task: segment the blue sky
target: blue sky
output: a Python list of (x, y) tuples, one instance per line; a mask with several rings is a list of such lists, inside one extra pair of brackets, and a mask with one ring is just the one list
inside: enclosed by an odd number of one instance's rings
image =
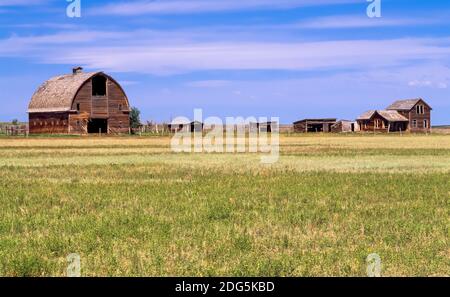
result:
[(31, 96), (39, 85), (52, 76), (70, 72), (73, 65), (82, 65), (87, 71), (100, 70), (109, 73), (123, 85), (132, 104), (142, 110), (142, 120), (168, 121), (177, 116), (193, 117), (193, 108), (202, 108), (205, 116), (256, 116), (279, 117), (282, 124), (308, 117), (331, 117), (353, 119), (366, 110), (386, 108), (393, 100), (422, 97), (434, 107), (433, 124), (450, 124), (450, 2), (433, 0), (381, 0), (382, 17), (371, 19), (366, 14), (367, 0), (167, 0), (145, 1), (81, 0), (81, 18), (69, 18), (66, 14), (67, 0), (0, 0), (0, 122), (15, 119), (27, 120), (26, 109)]

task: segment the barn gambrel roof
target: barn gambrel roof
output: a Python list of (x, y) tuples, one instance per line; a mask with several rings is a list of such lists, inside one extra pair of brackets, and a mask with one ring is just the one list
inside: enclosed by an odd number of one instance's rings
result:
[(50, 79), (43, 83), (33, 95), (28, 107), (28, 113), (57, 112), (66, 112), (71, 110), (72, 104), (75, 97), (82, 86), (93, 77), (101, 74), (119, 85), (116, 81), (106, 74), (102, 72), (79, 72), (77, 73), (57, 76)]

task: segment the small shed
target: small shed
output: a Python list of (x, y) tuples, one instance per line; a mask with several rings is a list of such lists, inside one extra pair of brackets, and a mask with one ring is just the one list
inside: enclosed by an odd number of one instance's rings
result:
[(270, 121), (268, 122), (257, 122), (259, 123), (253, 122), (249, 123), (249, 130), (252, 132), (262, 133), (261, 132), (271, 133), (277, 129), (277, 126), (279, 130), (279, 123), (277, 122)]
[(340, 120), (335, 123), (335, 124), (331, 126), (331, 132), (336, 133), (344, 133), (355, 132), (356, 130), (356, 124), (354, 121), (346, 120)]
[(202, 122), (196, 121), (191, 122), (185, 121), (178, 121), (168, 125), (168, 127), (169, 131), (173, 133), (177, 132), (181, 132), (181, 131), (193, 133), (196, 132), (203, 132), (204, 128), (204, 124)]

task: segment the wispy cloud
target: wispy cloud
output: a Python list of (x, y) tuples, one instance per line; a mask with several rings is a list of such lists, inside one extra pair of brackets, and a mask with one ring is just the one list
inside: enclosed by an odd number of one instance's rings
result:
[(390, 18), (386, 17), (378, 18), (370, 18), (366, 16), (354, 15), (343, 15), (339, 16), (332, 16), (316, 18), (303, 21), (296, 24), (292, 27), (312, 29), (332, 29), (355, 28), (382, 27), (400, 26), (421, 25), (428, 25), (448, 22), (448, 19), (424, 18)]
[(339, 4), (354, 3), (360, 2), (360, 0), (247, 0), (243, 1), (229, 0), (165, 0), (163, 1), (151, 0), (149, 1), (130, 1), (110, 4), (92, 9), (90, 13), (97, 15), (126, 15), (161, 14), (186, 14), (210, 12), (228, 11), (232, 11), (254, 9), (285, 9), (306, 6), (331, 5)]
[(28, 23), (16, 24), (0, 25), (2, 27), (16, 28), (27, 29), (43, 28), (54, 29), (71, 29), (80, 28), (81, 26), (76, 24), (64, 23), (53, 23), (47, 22), (49, 23)]
[(15, 36), (0, 41), (0, 56), (14, 56), (29, 57), (41, 62), (55, 64), (80, 64), (90, 68), (122, 72), (135, 72), (166, 75), (214, 70), (319, 70), (352, 68), (359, 69), (393, 66), (412, 61), (440, 61), (447, 64), (450, 53), (449, 38), (405, 38), (382, 40), (350, 40), (307, 42), (247, 41), (238, 41), (222, 38), (214, 40), (179, 39), (175, 36), (165, 38), (161, 37), (162, 32), (152, 31), (118, 32), (81, 31), (79, 32), (63, 32), (51, 35), (24, 37)]
[(1, 0), (0, 3), (0, 7), (3, 6), (21, 6), (36, 5), (41, 4), (48, 3), (52, 0)]
[(427, 87), (434, 88), (445, 89), (449, 86), (448, 85), (446, 82), (440, 81), (439, 83), (439, 81), (421, 80), (413, 80), (408, 83), (409, 86), (414, 87)]
[(190, 87), (201, 88), (217, 88), (227, 86), (231, 84), (231, 81), (225, 80), (205, 80), (203, 81), (193, 81), (186, 84), (186, 85)]

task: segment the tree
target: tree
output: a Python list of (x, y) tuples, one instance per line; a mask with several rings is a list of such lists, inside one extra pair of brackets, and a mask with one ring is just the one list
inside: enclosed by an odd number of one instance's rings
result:
[(138, 108), (134, 107), (132, 107), (130, 114), (130, 126), (132, 129), (139, 128), (141, 124), (140, 119), (140, 112)]

